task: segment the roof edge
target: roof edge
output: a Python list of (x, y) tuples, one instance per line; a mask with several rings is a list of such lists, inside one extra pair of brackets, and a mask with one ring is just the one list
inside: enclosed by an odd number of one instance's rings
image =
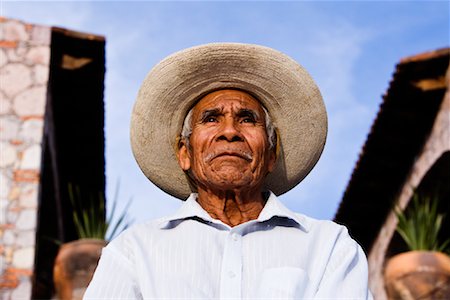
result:
[(96, 41), (105, 42), (105, 38), (104, 36), (88, 33), (77, 31), (76, 31), (54, 26), (50, 28), (52, 31), (60, 33), (70, 37)]

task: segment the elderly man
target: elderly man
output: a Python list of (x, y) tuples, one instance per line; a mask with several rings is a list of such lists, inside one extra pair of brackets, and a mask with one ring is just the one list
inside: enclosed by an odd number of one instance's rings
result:
[(319, 90), (305, 70), (289, 57), (272, 49), (254, 45), (224, 43), (202, 45), (173, 54), (154, 67), (143, 83), (133, 111), (131, 130), (133, 153), (144, 174), (161, 189), (176, 197), (187, 200), (174, 215), (135, 226), (123, 233), (105, 248), (93, 279), (84, 298), (157, 299), (212, 299), (216, 298), (251, 299), (317, 299), (371, 299), (367, 286), (367, 264), (365, 256), (358, 244), (350, 238), (345, 228), (329, 221), (320, 221), (289, 211), (276, 197), (297, 185), (315, 165), (322, 151), (326, 136), (326, 114)]

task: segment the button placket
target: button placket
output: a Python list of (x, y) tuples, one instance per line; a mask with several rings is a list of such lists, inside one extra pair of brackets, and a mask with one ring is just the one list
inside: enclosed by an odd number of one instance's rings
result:
[(221, 299), (230, 298), (241, 298), (242, 272), (242, 238), (238, 233), (234, 232), (230, 232), (226, 238), (223, 257), (222, 264), (221, 276), (220, 297)]

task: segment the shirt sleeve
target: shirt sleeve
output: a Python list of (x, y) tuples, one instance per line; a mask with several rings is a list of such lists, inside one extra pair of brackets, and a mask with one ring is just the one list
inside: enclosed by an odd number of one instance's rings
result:
[(361, 247), (349, 236), (345, 226), (337, 240), (318, 290), (314, 298), (321, 299), (363, 299), (372, 300), (373, 298), (368, 287), (368, 269), (366, 257)]
[(111, 245), (103, 249), (102, 254), (92, 280), (85, 293), (83, 299), (143, 299), (139, 291), (136, 279), (132, 270), (132, 265), (129, 259)]

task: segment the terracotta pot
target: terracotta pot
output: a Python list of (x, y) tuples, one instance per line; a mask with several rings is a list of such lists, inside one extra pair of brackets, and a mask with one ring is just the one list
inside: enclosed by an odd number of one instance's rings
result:
[(421, 251), (410, 251), (392, 257), (388, 262), (385, 269), (385, 283), (388, 296), (389, 299), (400, 299), (404, 300), (415, 299), (450, 299), (450, 257), (441, 252)]
[(61, 247), (56, 258), (53, 273), (54, 283), (58, 299), (82, 299), (84, 293), (88, 285), (91, 280), (101, 254), (102, 248), (106, 246), (107, 242), (103, 240), (95, 239), (82, 239), (64, 244)]

